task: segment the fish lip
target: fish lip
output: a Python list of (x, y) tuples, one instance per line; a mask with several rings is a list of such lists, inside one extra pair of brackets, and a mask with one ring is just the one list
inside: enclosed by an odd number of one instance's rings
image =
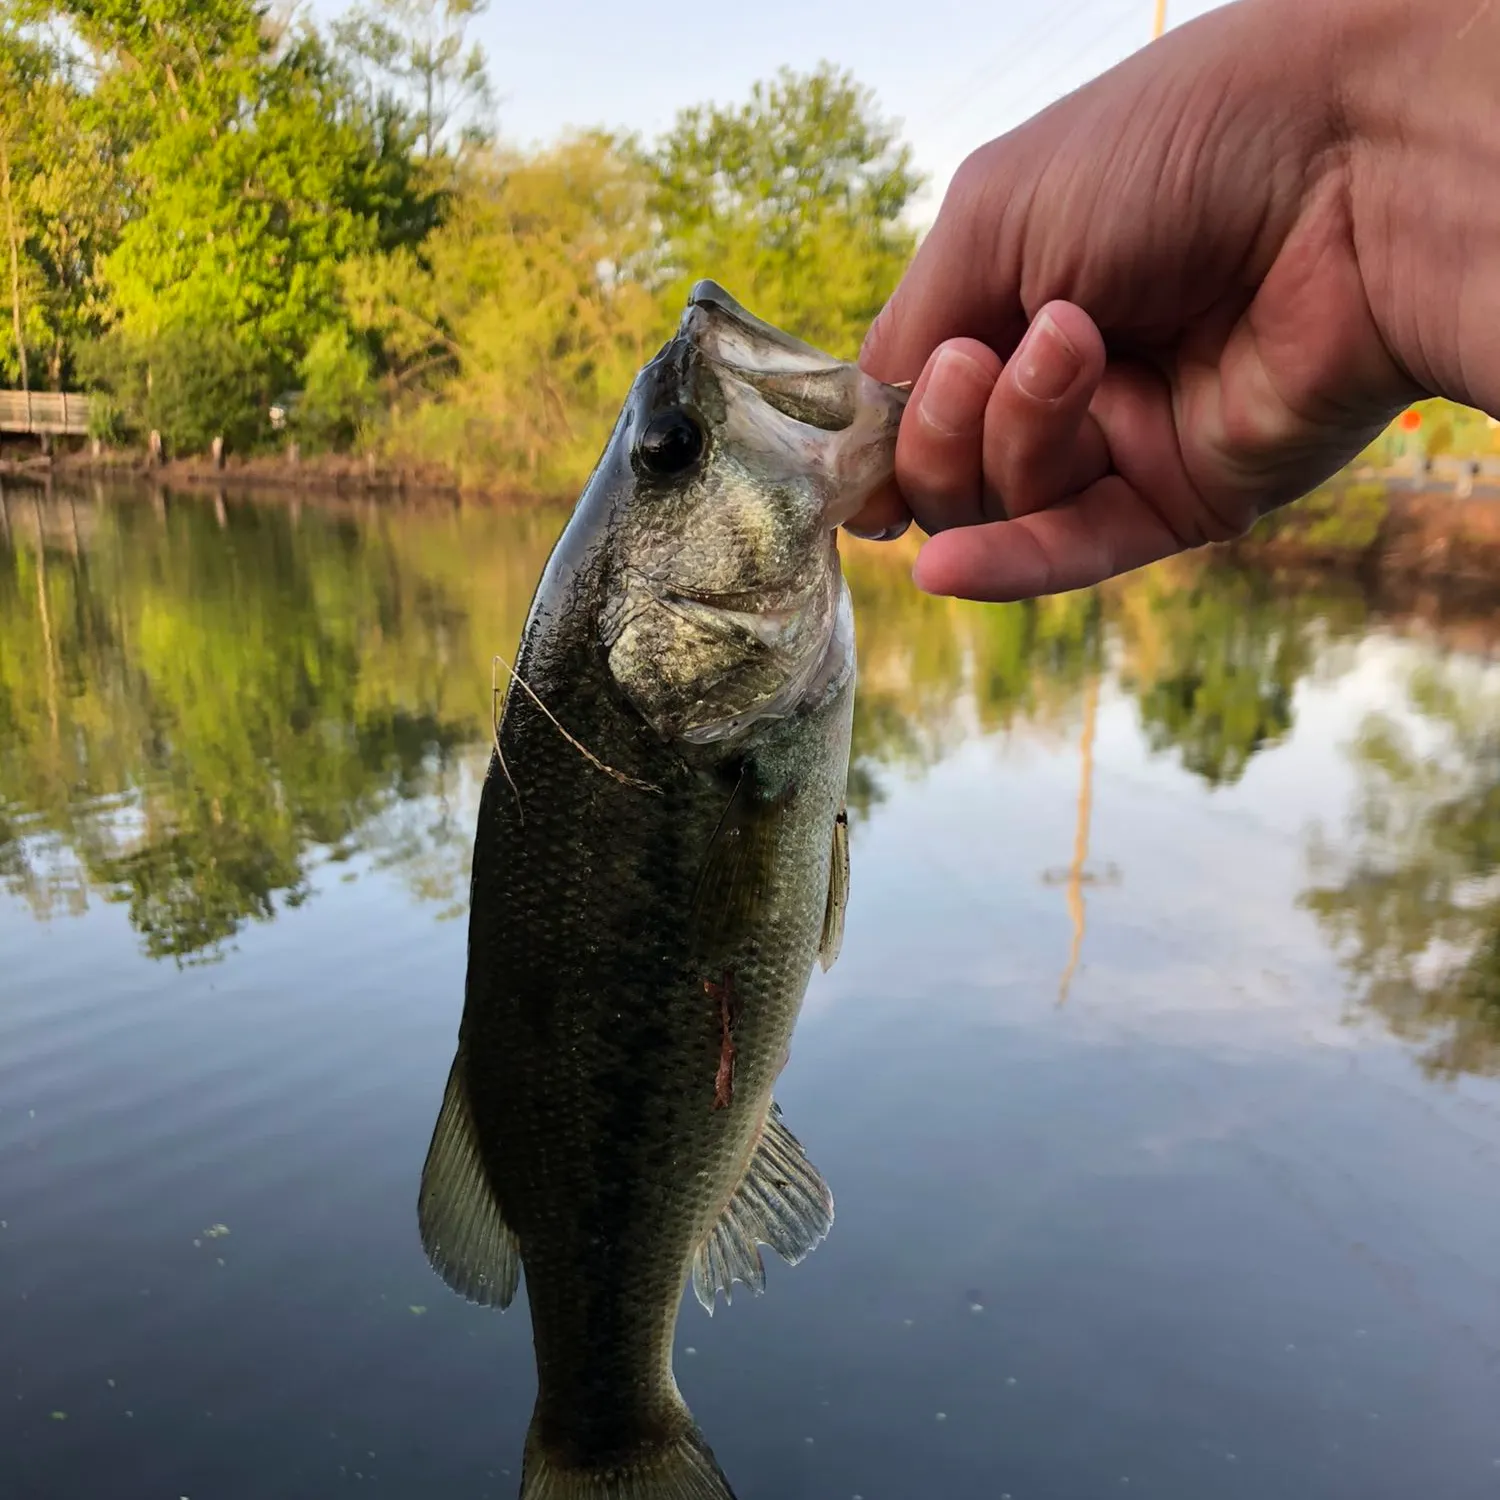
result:
[(876, 436), (885, 417), (904, 411), (911, 391), (879, 382), (852, 361), (840, 359), (751, 314), (716, 282), (703, 278), (693, 286), (674, 342), (736, 385), (746, 387), (785, 418), (825, 433), (848, 433), (862, 443)]
[(760, 366), (734, 360), (712, 346), (723, 341), (714, 337), (716, 326), (726, 323), (744, 339), (764, 347), (766, 353), (797, 357), (798, 368), (808, 371), (837, 371), (846, 363), (751, 313), (718, 283), (707, 277), (696, 282), (690, 291), (678, 332), (698, 351), (716, 363), (733, 370), (754, 373)]

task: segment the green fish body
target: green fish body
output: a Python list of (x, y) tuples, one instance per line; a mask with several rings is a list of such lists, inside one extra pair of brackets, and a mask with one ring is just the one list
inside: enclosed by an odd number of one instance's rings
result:
[(539, 1389), (526, 1447), (522, 1500), (720, 1500), (733, 1494), (677, 1390), (670, 1353), (685, 1280), (708, 1309), (737, 1281), (763, 1289), (762, 1243), (794, 1264), (826, 1236), (834, 1214), (830, 1191), (781, 1120), (772, 1095), (814, 962), (837, 956), (848, 884), (845, 794), (855, 678), (852, 612), (833, 530), (891, 471), (902, 395), (756, 321), (712, 283), (698, 284), (675, 337), (637, 379), (608, 446), (545, 570), (521, 642), (481, 800), (473, 855), (468, 972), (458, 1047), (423, 1176), (419, 1212), (424, 1246), (443, 1280), (471, 1300), (505, 1308), (525, 1270)]

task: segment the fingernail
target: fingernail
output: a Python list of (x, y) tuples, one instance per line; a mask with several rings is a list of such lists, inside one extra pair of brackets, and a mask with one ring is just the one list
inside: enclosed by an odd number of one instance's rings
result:
[(852, 535), (861, 539), (876, 542), (893, 541), (904, 535), (911, 525), (911, 517), (909, 516), (899, 522), (885, 528), (874, 530), (865, 530), (847, 524), (844, 529)]
[(977, 362), (957, 349), (945, 348), (939, 353), (921, 400), (920, 413), (926, 424), (943, 435), (952, 436), (972, 431), (981, 419), (993, 382)]
[(1040, 315), (1027, 334), (1015, 356), (1015, 383), (1022, 393), (1038, 401), (1049, 402), (1058, 400), (1068, 392), (1080, 373), (1082, 362), (1076, 350), (1050, 315), (1044, 312)]

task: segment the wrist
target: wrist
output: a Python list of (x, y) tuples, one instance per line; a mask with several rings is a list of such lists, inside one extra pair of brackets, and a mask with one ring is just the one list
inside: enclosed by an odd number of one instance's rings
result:
[(1373, 318), (1393, 359), (1421, 391), (1500, 411), (1500, 148), (1500, 7), (1485, 0), (1331, 0), (1337, 46), (1335, 107), (1346, 156), (1354, 248)]

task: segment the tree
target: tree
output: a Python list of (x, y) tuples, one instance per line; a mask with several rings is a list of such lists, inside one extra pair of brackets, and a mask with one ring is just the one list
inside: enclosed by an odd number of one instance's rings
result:
[(663, 141), (646, 156), (657, 180), (652, 204), (666, 245), (662, 273), (669, 302), (679, 302), (692, 280), (710, 274), (763, 316), (838, 354), (851, 356), (910, 258), (916, 239), (900, 218), (921, 183), (908, 146), (898, 141), (897, 126), (876, 113), (873, 95), (847, 75), (826, 64), (806, 76), (787, 70), (754, 86), (749, 101), (737, 107), (701, 106), (683, 111)]
[(6, 96), (0, 106), (5, 109), (6, 121), (0, 124), (0, 195), (3, 199), (6, 238), (9, 258), (14, 355), (23, 390), (30, 391), (23, 309), (21, 260), (21, 233), (16, 201), (16, 182), (12, 167), (14, 139), (12, 134), (13, 122), (24, 115), (24, 95), (11, 85), (4, 90)]
[[(117, 0), (74, 0), (68, 8), (99, 62), (98, 97), (130, 127), (128, 173), (136, 188), (133, 210), (105, 264), (116, 322), (110, 350), (93, 364), (138, 426), (162, 424), (146, 416), (144, 398), (162, 375), (181, 398), (233, 386), (264, 414), (273, 394), (296, 381), (308, 352), (329, 329), (348, 325), (342, 298), (342, 268), (349, 259), (420, 239), (435, 219), (435, 195), (420, 184), (403, 143), (351, 90), (348, 75), (316, 35), (304, 29), (272, 27), (250, 0), (212, 0), (204, 5), (157, 0), (143, 8)], [(172, 410), (182, 440), (194, 443), (238, 414), (200, 408)]]
[(0, 231), (5, 243), (0, 255), (9, 314), (0, 337), (0, 371), (27, 389), (46, 384), (58, 389), (69, 373), (73, 349), (104, 327), (108, 310), (99, 268), (119, 229), (123, 203), (116, 148), (58, 44), (40, 32), (14, 3), (0, 6)]
[(356, 6), (332, 25), (332, 37), (366, 79), (372, 107), (393, 101), (413, 123), (423, 157), (430, 162), (443, 148), (482, 144), (490, 141), (489, 114), (493, 103), (484, 51), (478, 43), (466, 43), (468, 23), (488, 10), (488, 0), (377, 0)]
[(351, 273), (350, 302), (391, 359), (398, 388), (420, 397), (438, 385), (442, 400), (397, 410), (389, 440), (418, 457), (445, 462), (462, 474), (477, 471), (544, 488), (570, 486), (583, 477), (601, 449), (635, 373), (659, 344), (665, 316), (648, 288), (609, 269), (638, 256), (651, 242), (644, 204), (650, 184), (636, 161), (606, 135), (586, 135), (532, 156), (487, 151), (464, 167), (446, 220), (418, 250), (370, 259)]

